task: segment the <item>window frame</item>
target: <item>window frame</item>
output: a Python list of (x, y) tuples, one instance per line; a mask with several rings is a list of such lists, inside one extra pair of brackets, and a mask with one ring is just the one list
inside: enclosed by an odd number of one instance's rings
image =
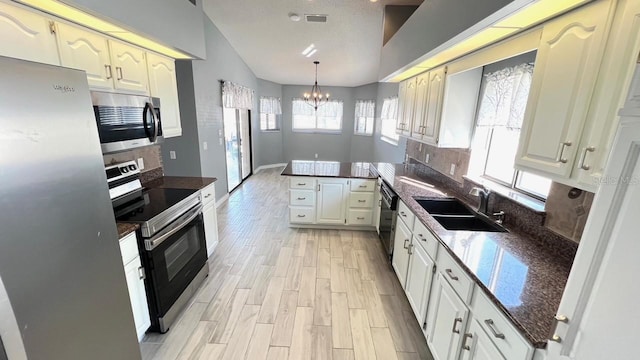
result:
[[(341, 100), (337, 100), (333, 99), (328, 101), (338, 102), (342, 108), (342, 114), (339, 119), (339, 129), (334, 129), (318, 128), (318, 112), (314, 110), (315, 128), (304, 129), (296, 128), (295, 125), (296, 122), (295, 119), (296, 114), (294, 112), (294, 102), (299, 101), (305, 102), (303, 99), (293, 99), (291, 106), (292, 110), (291, 121), (291, 126), (292, 132), (303, 133), (333, 134), (337, 135), (342, 134), (343, 129), (344, 109), (344, 102)], [(307, 116), (305, 115), (297, 115), (300, 116)], [(304, 104), (308, 107), (310, 105)]]
[[(259, 127), (261, 132), (280, 132), (281, 130), (280, 122), (278, 116), (278, 114), (266, 113), (262, 113), (262, 111), (259, 115), (260, 117), (259, 121), (260, 121)], [(274, 124), (275, 128), (269, 128), (268, 123), (269, 125), (269, 121), (268, 117), (273, 115)], [(262, 117), (265, 116), (268, 118), (265, 121), (267, 125), (267, 129), (262, 127), (263, 121)]]
[[(354, 111), (354, 130), (353, 135), (359, 136), (363, 136), (372, 137), (375, 132), (375, 100), (356, 100), (356, 105)], [(374, 116), (370, 117), (362, 116), (358, 116), (356, 112), (358, 108), (358, 103), (367, 103), (369, 102), (373, 102), (373, 112)], [(357, 130), (360, 119), (364, 119), (364, 124), (365, 132), (360, 132)], [(371, 125), (371, 132), (367, 132), (366, 130), (369, 121)]]
[[(395, 119), (391, 118), (383, 117), (381, 112), (380, 135), (380, 139), (385, 142), (389, 144), (394, 146), (398, 146), (400, 139), (400, 135), (396, 132), (397, 120), (397, 113)], [(393, 136), (389, 136), (384, 133), (384, 127), (385, 121), (391, 122), (393, 128), (392, 132)], [(396, 109), (398, 105), (398, 97), (391, 97), (393, 98), (388, 98), (383, 101), (383, 107), (384, 105), (384, 101), (390, 100), (396, 102)]]

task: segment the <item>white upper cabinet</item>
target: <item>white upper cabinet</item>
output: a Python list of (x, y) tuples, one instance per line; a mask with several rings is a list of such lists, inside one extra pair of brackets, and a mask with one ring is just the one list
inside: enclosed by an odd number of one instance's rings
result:
[(113, 77), (113, 71), (110, 58), (108, 40), (103, 36), (71, 26), (61, 23), (56, 24), (58, 36), (58, 40), (61, 62), (62, 66), (83, 70), (87, 73), (89, 86), (93, 89), (113, 90), (114, 86)]
[(429, 92), (429, 77), (430, 73), (424, 73), (416, 76), (416, 88), (413, 115), (414, 120), (412, 124), (411, 137), (418, 140), (421, 140), (423, 135), (423, 129), (426, 121), (427, 107), (427, 99)]
[(175, 65), (174, 60), (155, 54), (147, 53), (147, 63), (150, 91), (151, 96), (160, 98), (162, 127), (165, 138), (177, 136), (181, 136), (182, 132), (179, 106), (178, 99)]
[(446, 68), (440, 68), (429, 72), (429, 79), (428, 92), (423, 120), (422, 139), (433, 145), (437, 145), (439, 141), (439, 129), (445, 80)]
[(602, 57), (605, 37), (608, 32), (606, 28), (610, 3), (606, 1), (600, 1), (588, 6), (581, 8), (544, 25), (541, 41), (537, 54), (530, 93), (520, 138), (519, 148), (516, 157), (516, 166), (521, 169), (555, 178), (569, 178), (579, 153), (580, 138), (587, 115)]
[(55, 35), (53, 31), (53, 22), (43, 16), (15, 7), (0, 2), (0, 32), (2, 35), (2, 40), (0, 43), (0, 55), (15, 58), (55, 65), (60, 65)]
[(399, 86), (399, 95), (397, 132), (404, 136), (410, 136), (413, 124), (415, 105), (415, 101), (417, 89), (417, 78), (415, 77), (404, 81)]
[(144, 94), (149, 94), (149, 82), (147, 70), (146, 54), (145, 51), (116, 41), (109, 41), (111, 56), (111, 62), (113, 69), (113, 75), (115, 79), (115, 89)]

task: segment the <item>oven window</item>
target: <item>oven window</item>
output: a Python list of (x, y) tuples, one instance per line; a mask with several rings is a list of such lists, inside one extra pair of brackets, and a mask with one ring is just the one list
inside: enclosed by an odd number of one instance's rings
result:
[(195, 226), (191, 230), (185, 233), (173, 244), (164, 251), (164, 258), (166, 266), (168, 281), (171, 281), (189, 262), (201, 249), (199, 234)]

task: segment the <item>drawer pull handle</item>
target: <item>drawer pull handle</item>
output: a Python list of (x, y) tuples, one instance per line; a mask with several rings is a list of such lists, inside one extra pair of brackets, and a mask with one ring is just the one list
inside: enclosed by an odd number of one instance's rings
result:
[(297, 183), (298, 186), (304, 186), (307, 184), (305, 183)]
[(104, 65), (105, 68), (106, 74), (107, 72), (106, 79), (112, 79), (113, 76), (112, 71), (111, 65), (107, 64)]
[(460, 318), (455, 318), (454, 321), (453, 325), (452, 332), (455, 333), (459, 334), (460, 332), (457, 328), (457, 323), (460, 322), (461, 324), (463, 319), (459, 317)]
[(495, 327), (494, 321), (491, 319), (488, 319), (484, 320), (484, 322), (488, 327), (494, 336), (495, 337), (501, 339), (505, 339), (505, 335), (504, 334), (499, 332)]
[(366, 218), (362, 217), (358, 217), (355, 219), (359, 220), (363, 220)]
[(423, 241), (426, 241), (426, 238), (424, 238), (423, 234), (417, 234), (419, 238)]
[(408, 248), (408, 254), (411, 255), (413, 254), (412, 249), (414, 245), (412, 244), (410, 244)]
[(400, 212), (401, 216), (406, 217), (407, 217), (406, 213), (403, 211)]
[(297, 200), (306, 200), (306, 197), (298, 197)]
[(590, 166), (585, 164), (588, 152), (594, 152), (596, 147), (590, 146), (586, 148), (585, 147), (583, 154), (580, 168), (587, 171), (591, 169), (591, 167)]
[(138, 271), (139, 279), (143, 280), (146, 279), (146, 275), (145, 272), (144, 267), (140, 266), (139, 268), (138, 266)]
[(570, 141), (566, 141), (568, 142), (563, 142), (559, 145), (561, 145), (558, 156), (557, 155), (556, 162), (562, 163), (566, 163), (569, 161), (565, 158), (563, 158), (565, 147), (569, 147), (572, 146), (572, 142)]
[(358, 200), (359, 203), (364, 203), (367, 201), (365, 200)]
[(409, 239), (405, 239), (404, 244), (404, 249), (408, 249), (407, 244), (409, 241)]
[(306, 217), (306, 215), (302, 215), (300, 214), (298, 215), (297, 216), (297, 217), (302, 218)]
[(359, 188), (367, 188), (367, 185), (360, 185)]
[(457, 281), (460, 279), (457, 276), (453, 275), (453, 273), (451, 269), (446, 269), (445, 271), (446, 273), (452, 280)]
[(465, 333), (463, 339), (462, 344), (463, 346), (461, 347), (465, 350), (470, 351), (471, 349), (469, 345), (467, 345), (467, 339), (472, 339), (473, 337), (472, 333)]
[(204, 196), (205, 199), (210, 197), (211, 195), (212, 194), (208, 194)]

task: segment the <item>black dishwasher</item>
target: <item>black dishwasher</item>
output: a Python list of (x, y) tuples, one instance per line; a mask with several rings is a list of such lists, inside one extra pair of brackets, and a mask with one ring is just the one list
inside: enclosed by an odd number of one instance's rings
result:
[(381, 200), (381, 204), (379, 232), (379, 236), (388, 254), (390, 260), (393, 252), (393, 243), (395, 232), (396, 215), (398, 198), (397, 194), (383, 180), (380, 187)]

